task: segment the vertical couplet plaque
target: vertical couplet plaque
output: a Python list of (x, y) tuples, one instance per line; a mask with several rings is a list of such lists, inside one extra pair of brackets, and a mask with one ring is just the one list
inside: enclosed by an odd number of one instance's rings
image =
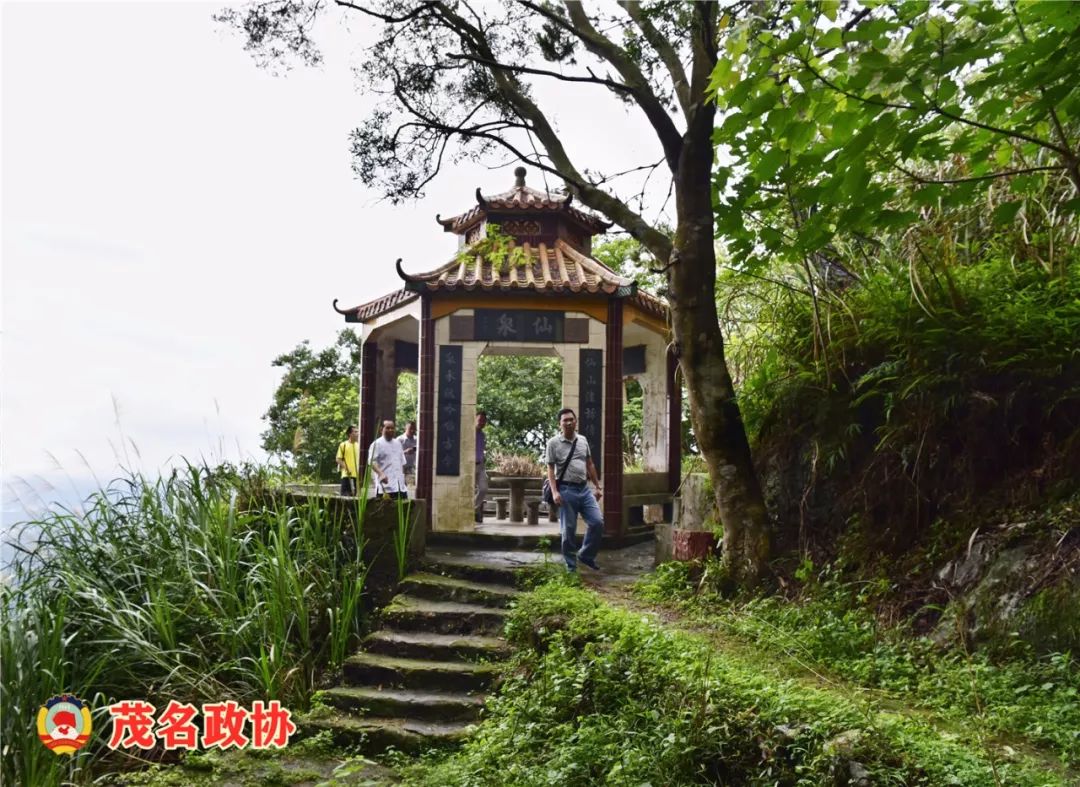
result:
[(438, 384), (438, 422), (436, 444), (436, 474), (455, 476), (460, 475), (460, 465), (462, 365), (463, 354), (461, 346), (439, 346)]
[(603, 447), (601, 442), (603, 417), (603, 351), (594, 349), (580, 349), (579, 381), (579, 432), (588, 440), (593, 461), (599, 471), (602, 463)]

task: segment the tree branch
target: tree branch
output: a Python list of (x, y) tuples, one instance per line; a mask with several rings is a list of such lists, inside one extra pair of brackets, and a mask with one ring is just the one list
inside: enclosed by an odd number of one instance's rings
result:
[(361, 5), (343, 0), (334, 0), (339, 7), (349, 8), (360, 12), (364, 14), (380, 20), (389, 24), (399, 24), (411, 21), (421, 16), (423, 12), (427, 11), (434, 10), (438, 3), (433, 1), (423, 3), (400, 17), (396, 17), (386, 14), (381, 13)]
[(928, 185), (943, 185), (976, 182), (1038, 172), (1055, 171), (1060, 171), (1068, 169), (1065, 165), (1053, 165), (1032, 167), (1001, 171), (985, 175), (943, 179), (926, 178), (919, 175), (894, 162), (893, 167), (918, 183)]
[(670, 41), (664, 37), (643, 12), (640, 3), (636, 0), (619, 0), (619, 3), (641, 30), (646, 39), (658, 53), (665, 64), (671, 76), (676, 96), (684, 115), (689, 116), (691, 102), (689, 85), (682, 64), (674, 47)]
[(569, 22), (549, 8), (528, 0), (517, 0), (520, 4), (532, 10), (576, 36), (590, 52), (613, 66), (630, 89), (630, 94), (646, 116), (658, 137), (670, 170), (676, 173), (682, 144), (682, 136), (659, 99), (637, 65), (624, 51), (595, 30), (580, 2), (569, 0), (565, 2), (570, 18)]
[[(640, 241), (657, 258), (666, 259), (671, 254), (672, 240), (656, 229), (621, 200), (589, 182), (573, 164), (560, 138), (544, 114), (530, 97), (514, 72), (523, 70), (502, 64), (494, 54), (483, 30), (462, 16), (450, 3), (432, 0), (399, 17), (391, 16), (345, 0), (337, 0), (340, 4), (393, 25), (414, 21), (423, 14), (430, 15), (441, 26), (459, 38), (464, 54), (463, 58), (484, 67), (495, 81), (496, 89), (508, 108), (522, 121), (519, 125), (504, 118), (502, 128), (519, 128), (536, 137), (546, 152), (550, 163), (535, 155), (531, 156), (501, 135), (490, 130), (492, 123), (477, 124), (471, 127), (443, 122), (416, 106), (409, 98), (398, 73), (392, 92), (402, 108), (414, 117), (423, 128), (438, 134), (483, 140), (502, 147), (519, 160), (559, 177), (581, 203), (602, 213)], [(628, 85), (618, 90), (633, 96), (639, 104), (653, 105), (663, 113), (664, 109), (638, 71), (641, 85)], [(681, 145), (681, 138), (670, 119), (665, 116), (667, 134), (665, 158), (672, 167), (669, 148), (673, 145)], [(553, 13), (530, 2), (522, 4), (566, 27), (566, 22)], [(571, 29), (579, 38), (583, 34)]]
[[(589, 183), (574, 166), (561, 140), (544, 114), (527, 95), (512, 73), (499, 69), (491, 69), (492, 74), (502, 95), (526, 123), (544, 147), (554, 166), (542, 165), (542, 169), (557, 175), (564, 180), (576, 198), (584, 204), (606, 215), (643, 243), (654, 255), (666, 258), (671, 250), (671, 239), (655, 229), (621, 200)], [(482, 32), (441, 3), (439, 12), (448, 25), (462, 35), (463, 43), (484, 59), (497, 62)], [(489, 137), (511, 150), (523, 161), (530, 160), (505, 140), (497, 137)]]
[(561, 81), (596, 84), (607, 87), (617, 92), (632, 94), (634, 89), (617, 81), (594, 76), (586, 77), (567, 75), (552, 71), (502, 63), (470, 55), (459, 53), (452, 53), (447, 56), (453, 60), (462, 60), (479, 64), (492, 69), (500, 69), (516, 73), (523, 73), (553, 78)]

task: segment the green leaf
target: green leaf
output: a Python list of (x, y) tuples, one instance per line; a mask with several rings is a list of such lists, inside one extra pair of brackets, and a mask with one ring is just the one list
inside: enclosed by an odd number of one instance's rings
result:
[(842, 143), (850, 138), (860, 121), (861, 117), (858, 112), (842, 112), (833, 116), (832, 121), (832, 133), (835, 142)]
[(879, 212), (877, 219), (877, 223), (882, 227), (891, 229), (895, 229), (907, 226), (918, 219), (918, 215), (911, 211), (902, 211), (887, 209)]
[(912, 199), (915, 204), (925, 207), (930, 207), (935, 206), (941, 197), (945, 186), (933, 184), (920, 187), (912, 193)]
[(1012, 223), (1020, 210), (1023, 206), (1023, 201), (1017, 201), (1000, 203), (994, 210), (992, 216), (992, 220), (995, 225), (1007, 225)]
[(841, 28), (832, 28), (823, 35), (818, 38), (816, 42), (820, 49), (833, 49), (841, 47), (843, 44)]
[(940, 83), (937, 95), (938, 104), (942, 104), (951, 100), (956, 94), (958, 90), (958, 83), (951, 79), (946, 79)]
[(804, 121), (794, 121), (786, 128), (784, 133), (788, 140), (790, 147), (793, 151), (799, 151), (805, 148), (813, 138), (817, 130), (816, 124)]
[(767, 182), (773, 179), (785, 161), (787, 155), (786, 151), (778, 147), (774, 147), (766, 151), (761, 155), (753, 169), (754, 175), (759, 182)]
[(752, 99), (743, 107), (744, 114), (748, 117), (753, 118), (757, 117), (765, 113), (775, 105), (779, 96), (779, 92), (775, 88), (771, 88)]

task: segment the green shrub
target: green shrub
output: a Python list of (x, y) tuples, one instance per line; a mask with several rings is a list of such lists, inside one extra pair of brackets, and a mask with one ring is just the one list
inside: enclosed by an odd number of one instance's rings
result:
[[(644, 616), (606, 606), (592, 592), (553, 582), (520, 599), (506, 630), (518, 650), (499, 693), (488, 701), (488, 716), (458, 754), (405, 769), (408, 783), (439, 785), (735, 784), (824, 785), (847, 783), (852, 761), (864, 766), (874, 784), (979, 785), (994, 783), (989, 761), (958, 741), (946, 740), (926, 724), (875, 710), (862, 701), (775, 676), (758, 664), (715, 649), (706, 638), (666, 629)], [(998, 772), (1012, 785), (1058, 784), (1062, 782), (1024, 763), (998, 763)]]
[(987, 652), (967, 653), (960, 643), (944, 649), (915, 634), (905, 625), (883, 626), (873, 613), (878, 599), (891, 590), (886, 583), (844, 581), (830, 566), (821, 571), (798, 600), (772, 596), (729, 601), (713, 593), (699, 593), (689, 584), (669, 580), (684, 574), (684, 570), (663, 566), (636, 587), (639, 594), (650, 600), (676, 602), (695, 619), (735, 635), (781, 657), (786, 655), (815, 670), (841, 677), (860, 688), (879, 690), (959, 723), (972, 722), (987, 734), (1026, 740), (1033, 745), (1050, 748), (1062, 762), (1076, 767), (1080, 762), (1080, 664), (1066, 651), (1037, 657), (1026, 643), (1016, 642), (1008, 659), (994, 659)]

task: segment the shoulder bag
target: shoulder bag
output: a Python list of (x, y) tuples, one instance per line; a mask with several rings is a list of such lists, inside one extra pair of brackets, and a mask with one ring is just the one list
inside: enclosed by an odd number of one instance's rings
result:
[[(547, 477), (545, 477), (543, 482), (542, 493), (542, 500), (549, 505), (554, 505), (553, 491)], [(576, 449), (576, 445), (578, 438), (576, 435), (567, 458), (558, 475), (557, 482), (562, 481), (571, 460)]]

